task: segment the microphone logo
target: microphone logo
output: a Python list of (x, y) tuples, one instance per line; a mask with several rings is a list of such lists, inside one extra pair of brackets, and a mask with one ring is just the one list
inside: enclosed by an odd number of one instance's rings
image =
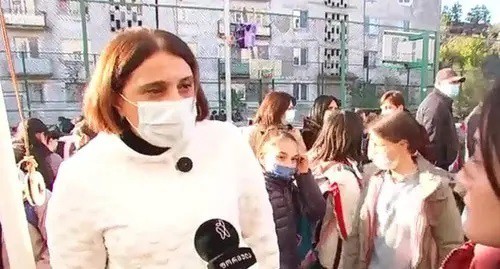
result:
[(219, 235), (222, 240), (224, 240), (231, 237), (231, 235), (229, 231), (225, 226), (224, 220), (220, 219), (215, 223), (215, 230)]

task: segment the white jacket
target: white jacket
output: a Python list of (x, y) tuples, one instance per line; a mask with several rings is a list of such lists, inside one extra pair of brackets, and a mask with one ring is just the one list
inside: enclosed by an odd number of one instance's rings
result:
[[(279, 268), (279, 253), (272, 212), (260, 167), (246, 142), (237, 128), (229, 124), (216, 121), (205, 121), (197, 123), (195, 132), (186, 147), (175, 147), (158, 156), (147, 156), (139, 154), (128, 147), (116, 135), (100, 134), (85, 147), (61, 166), (48, 209), (47, 222), (48, 240), (52, 269), (69, 269), (84, 268), (88, 269), (157, 268), (187, 269), (206, 268), (206, 263), (197, 254), (194, 247), (194, 234), (201, 223), (213, 218), (222, 218), (233, 224), (242, 238), (241, 246), (252, 247), (258, 262), (258, 268)], [(175, 170), (176, 162), (181, 157), (189, 157), (193, 162), (192, 170), (186, 173)]]

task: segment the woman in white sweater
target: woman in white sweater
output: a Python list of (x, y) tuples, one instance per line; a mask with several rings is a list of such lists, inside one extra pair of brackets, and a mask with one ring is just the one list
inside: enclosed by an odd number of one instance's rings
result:
[(111, 268), (203, 268), (207, 265), (198, 255), (194, 246), (195, 231), (203, 222), (215, 218), (227, 220), (235, 226), (245, 245), (253, 248), (259, 268), (279, 268), (279, 253), (270, 203), (268, 199), (261, 170), (250, 148), (236, 127), (225, 123), (205, 120), (208, 113), (208, 103), (200, 86), (198, 65), (189, 47), (176, 36), (165, 31), (138, 28), (125, 31), (117, 35), (103, 50), (85, 97), (84, 112), (89, 124), (99, 135), (84, 148), (61, 166), (48, 211), (47, 227), (52, 269), (86, 268), (91, 269)]

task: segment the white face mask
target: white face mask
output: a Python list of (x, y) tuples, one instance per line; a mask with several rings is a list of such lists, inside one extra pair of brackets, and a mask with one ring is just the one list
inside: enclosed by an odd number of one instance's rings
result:
[(295, 119), (296, 111), (295, 109), (290, 109), (286, 111), (285, 116), (285, 122), (289, 124), (293, 123)]
[(124, 100), (137, 107), (138, 113), (138, 127), (133, 126), (141, 138), (153, 145), (160, 147), (173, 147), (193, 133), (196, 120), (196, 108), (193, 96), (191, 97), (176, 101), (145, 101), (133, 103), (122, 96)]
[(390, 160), (388, 157), (383, 154), (377, 153), (372, 156), (372, 161), (375, 166), (382, 170), (389, 170), (394, 169), (396, 164), (395, 162)]
[(460, 92), (460, 85), (458, 84), (447, 84), (449, 83), (441, 85), (440, 91), (446, 95), (451, 98), (454, 98), (458, 96)]

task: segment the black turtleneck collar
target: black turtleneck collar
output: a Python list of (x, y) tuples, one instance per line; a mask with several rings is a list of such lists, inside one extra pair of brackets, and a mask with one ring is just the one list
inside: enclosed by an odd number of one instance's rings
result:
[(129, 147), (140, 154), (152, 156), (159, 155), (167, 151), (170, 148), (165, 148), (156, 146), (149, 143), (131, 131), (128, 127), (120, 136), (121, 140)]

